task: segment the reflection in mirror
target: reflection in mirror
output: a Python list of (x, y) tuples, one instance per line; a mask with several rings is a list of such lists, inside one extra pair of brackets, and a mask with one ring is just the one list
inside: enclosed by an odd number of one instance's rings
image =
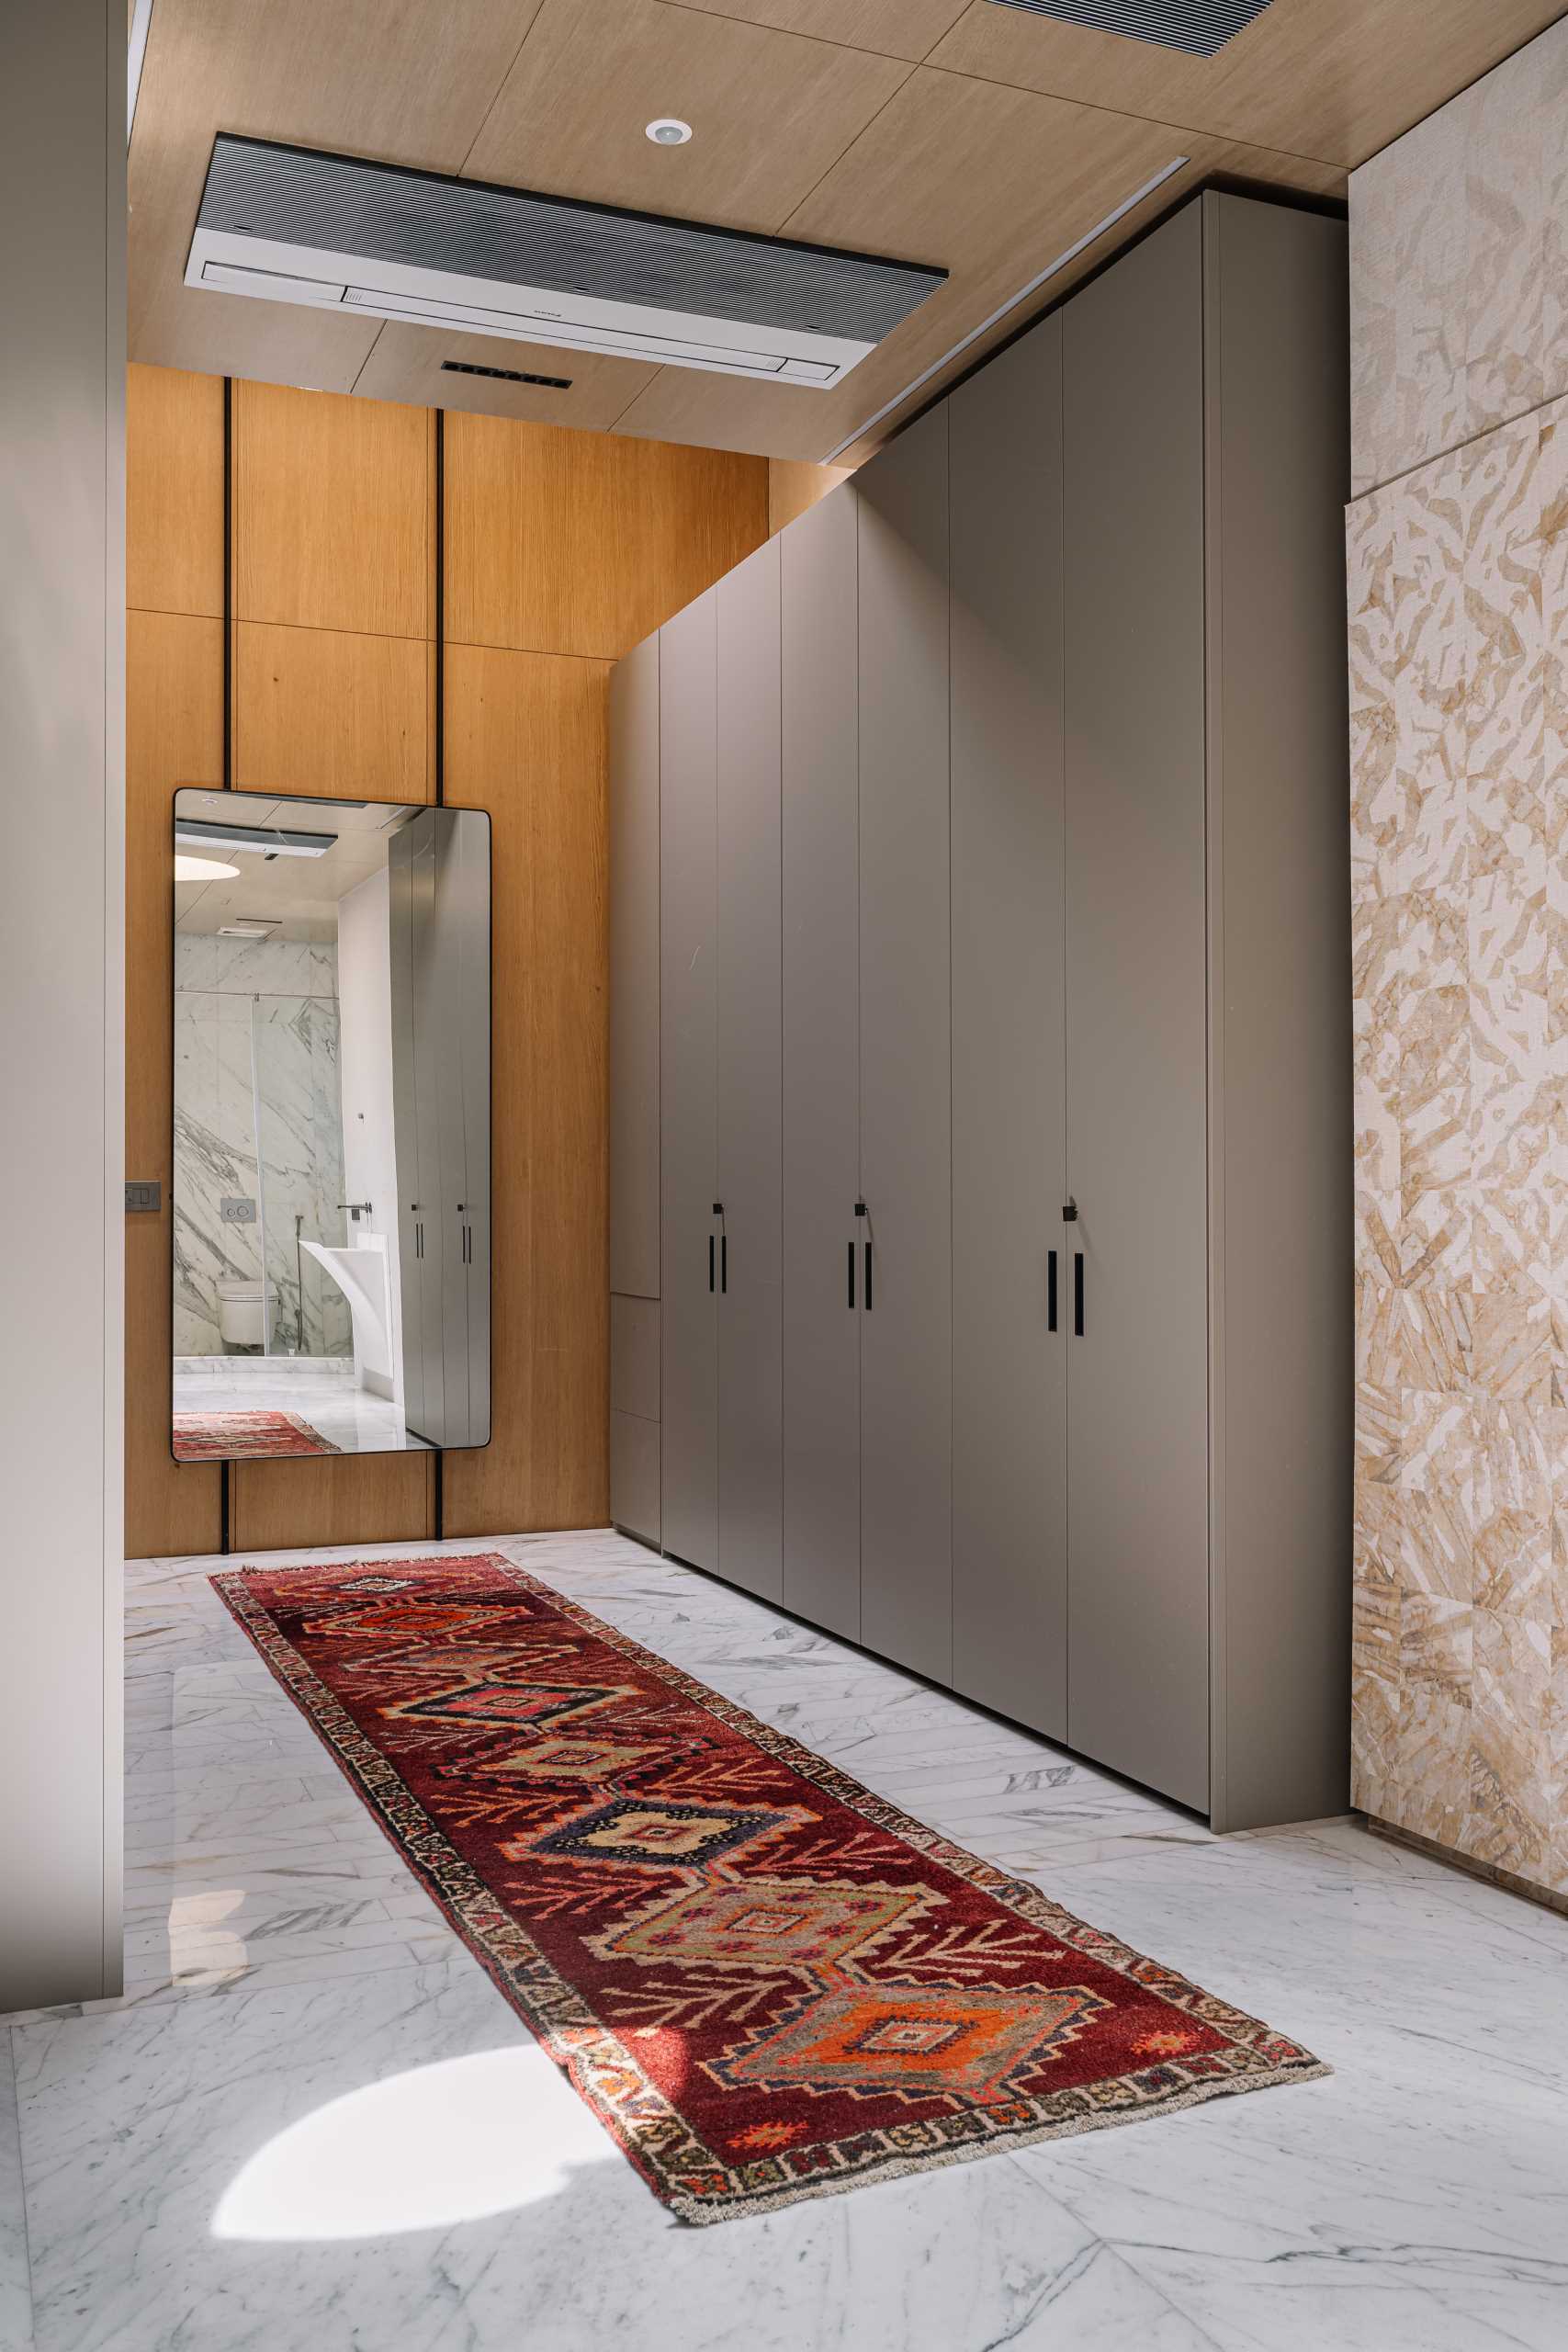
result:
[(179, 1460), (249, 1459), (485, 1445), (490, 1438), (490, 833), (484, 813), (416, 806), (305, 799), (185, 787), (175, 797), (173, 1452)]

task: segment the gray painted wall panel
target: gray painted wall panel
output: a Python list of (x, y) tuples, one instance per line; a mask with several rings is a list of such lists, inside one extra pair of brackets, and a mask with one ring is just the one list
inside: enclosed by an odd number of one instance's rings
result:
[(783, 820), (783, 1599), (790, 1608), (849, 1639), (861, 1636), (860, 1316), (848, 1310), (845, 1252), (853, 1236), (859, 1185), (858, 518), (856, 492), (842, 486), (781, 535)]
[(1066, 1728), (1066, 1318), (1048, 1330), (1048, 1260), (1071, 1239), (1059, 1216), (1065, 1186), (1062, 320), (1057, 315), (1017, 344), (953, 394), (949, 405), (952, 487), (952, 749), (953, 1424), (953, 1682), (964, 1692), (1060, 1739)]
[(716, 588), (717, 880), (717, 1199), (722, 1202), (718, 1383), (718, 1569), (726, 1577), (773, 1600), (782, 1593), (782, 1360), (781, 688), (779, 545), (774, 537), (724, 578)]
[(716, 593), (710, 590), (660, 631), (661, 1028), (660, 1032), (662, 1433), (661, 1510), (664, 1545), (678, 1556), (710, 1569), (717, 1566), (716, 1298), (707, 1276), (716, 1170)]
[(949, 879), (949, 614), (948, 416), (944, 404), (909, 428), (855, 477), (860, 519), (861, 1156), (874, 1273), (874, 1306), (862, 1313), (862, 1625), (868, 1645), (940, 1681), (952, 1672), (952, 1229)]
[(120, 1985), (123, 1217), (125, 107), (125, 0), (56, 0), (6, 10), (0, 91), (0, 196), (13, 232), (0, 255), (0, 700), (12, 822), (0, 878), (0, 998), (6, 1024), (0, 1164), (11, 1232), (0, 1368), (0, 1481), (6, 1510), (0, 1689), (0, 2011), (116, 1995)]
[(1209, 1673), (1203, 402), (1201, 214), (1189, 207), (1066, 308), (1067, 1171), (1082, 1220), (1064, 1232), (1086, 1271), (1086, 1336), (1069, 1342), (1069, 1739), (1074, 1747), (1199, 1809), (1209, 1802)]

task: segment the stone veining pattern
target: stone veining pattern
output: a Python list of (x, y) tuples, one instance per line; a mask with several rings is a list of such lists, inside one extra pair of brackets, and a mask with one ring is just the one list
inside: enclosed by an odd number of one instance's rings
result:
[(1352, 773), (1358, 1333), (1354, 1801), (1371, 1814), (1557, 1893), (1568, 1891), (1568, 286), (1562, 248), (1568, 138), (1568, 21), (1564, 22), (1353, 179), (1357, 480), (1382, 483), (1350, 506), (1348, 535)]
[[(259, 1081), (266, 1185), (268, 1275), (276, 1292), (274, 1331), (292, 1344), (300, 1305), (293, 1217), (302, 1213), (304, 1238), (341, 1245), (345, 1238), (336, 960), (333, 944), (283, 940), (238, 941), (200, 934), (176, 938), (175, 1012), (175, 1352), (190, 1356), (222, 1353), (216, 1283), (221, 1276), (259, 1277), (261, 1225), (221, 1222), (222, 1197), (258, 1198), (254, 1079)], [(313, 1261), (303, 1261), (302, 1349), (310, 1355), (346, 1356), (352, 1343), (348, 1304)]]

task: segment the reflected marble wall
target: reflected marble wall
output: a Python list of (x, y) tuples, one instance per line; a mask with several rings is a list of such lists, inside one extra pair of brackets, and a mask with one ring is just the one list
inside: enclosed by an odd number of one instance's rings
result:
[(347, 1356), (353, 1345), (348, 1305), (318, 1266), (306, 1260), (301, 1304), (294, 1248), (294, 1216), (303, 1215), (305, 1238), (341, 1243), (344, 1231), (335, 951), (331, 944), (181, 936), (175, 943), (174, 1260), (175, 1355), (221, 1352), (217, 1283), (221, 1276), (260, 1279), (261, 1224), (223, 1224), (220, 1205), (224, 1195), (259, 1199), (253, 1074), (253, 1017), (261, 1091), (269, 1275), (276, 1290), (274, 1334), (290, 1346), (301, 1323), (304, 1353)]
[[(1354, 1802), (1372, 1815), (1558, 1893), (1568, 1892), (1568, 398), (1541, 399), (1541, 383), (1568, 378), (1568, 322), (1537, 235), (1544, 93), (1568, 74), (1565, 24), (1352, 179), (1352, 232), (1358, 256), (1357, 476), (1383, 484), (1350, 505), (1348, 535), (1353, 792), (1358, 1341)], [(1375, 263), (1387, 300), (1369, 314), (1366, 288)], [(1486, 430), (1487, 417), (1519, 403), (1527, 411)]]

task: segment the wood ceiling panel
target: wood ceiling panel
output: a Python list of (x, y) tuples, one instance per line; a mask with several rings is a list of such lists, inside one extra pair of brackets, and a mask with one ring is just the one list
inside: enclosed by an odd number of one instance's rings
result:
[(946, 69), (1329, 161), (1348, 169), (1365, 160), (1562, 16), (1562, 0), (1277, 0), (1212, 60), (1189, 57), (1150, 43), (1056, 22), (987, 0), (971, 0), (966, 11), (928, 61)]
[(969, 0), (682, 0), (682, 5), (698, 11), (916, 62), (923, 61), (935, 44), (964, 14)]
[[(353, 390), (361, 396), (598, 432), (608, 429), (660, 371), (652, 365), (584, 352), (388, 322)], [(447, 359), (570, 379), (569, 391), (441, 372)]]
[(448, 172), (457, 171), (540, 6), (537, 0), (156, 0), (130, 153), (130, 356), (166, 366), (347, 391), (377, 338), (377, 322), (184, 288), (182, 277), (215, 135), (223, 130)]
[[(1337, 168), (1234, 142), (1173, 133), (1168, 127), (921, 68), (788, 225), (788, 234), (836, 243), (857, 221), (864, 240), (897, 253), (899, 233), (953, 270), (953, 283), (936, 293), (835, 391), (823, 395), (783, 386), (724, 384), (724, 398), (710, 389), (722, 381), (668, 368), (618, 423), (617, 433), (768, 450), (774, 456), (823, 459), (1057, 255), (1066, 251), (1136, 188), (1185, 152), (1188, 165), (915, 393), (906, 405), (921, 405), (1032, 316), (1057, 300), (1129, 237), (1203, 180), (1217, 174), (1319, 196), (1343, 197), (1346, 178)], [(843, 453), (851, 464), (868, 454), (869, 442)]]
[[(898, 62), (652, 0), (546, 0), (464, 170), (474, 177), (753, 231), (773, 232), (889, 99), (911, 69)], [(660, 148), (644, 136), (648, 120), (668, 113), (691, 121), (696, 135), (685, 147)]]

